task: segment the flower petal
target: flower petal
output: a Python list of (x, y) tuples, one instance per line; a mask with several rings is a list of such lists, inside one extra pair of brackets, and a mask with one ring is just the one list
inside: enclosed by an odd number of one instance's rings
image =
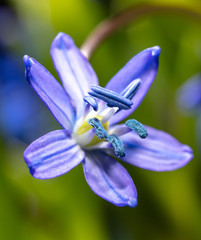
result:
[(70, 170), (76, 166), (82, 161), (84, 157), (84, 153), (76, 143), (74, 139), (72, 139), (69, 131), (65, 130), (57, 130), (47, 134), (30, 144), (24, 153), (24, 158), (26, 163), (30, 170), (30, 172), (35, 178), (46, 179), (55, 177), (66, 173)]
[(201, 106), (201, 73), (192, 77), (183, 84), (179, 89), (177, 93), (177, 98), (178, 106), (184, 110), (185, 111), (193, 113), (200, 112)]
[(23, 59), (26, 69), (26, 78), (29, 83), (40, 97), (45, 103), (54, 116), (63, 127), (67, 129), (72, 129), (75, 116), (74, 108), (73, 107), (70, 101), (68, 96), (64, 90), (54, 77), (39, 63), (34, 59), (29, 57), (30, 56), (25, 55)]
[(91, 85), (98, 85), (98, 81), (97, 77), (88, 60), (84, 57), (80, 51), (75, 45), (71, 37), (63, 33), (59, 33), (54, 40), (51, 47), (51, 55), (56, 69), (66, 91), (70, 97), (74, 104), (77, 110), (78, 116), (83, 107), (82, 102), (84, 105), (83, 98), (87, 94)]
[[(133, 132), (130, 132), (119, 137), (124, 142), (125, 150), (125, 156), (122, 160), (138, 167), (150, 170), (157, 171), (169, 171), (174, 170), (180, 168), (184, 166), (192, 159), (193, 155), (191, 148), (186, 145), (181, 144), (180, 142), (173, 137), (167, 133), (155, 129), (150, 127), (146, 126), (148, 133), (148, 137), (145, 139), (141, 139), (138, 135)], [(110, 153), (114, 155), (111, 150), (110, 149)]]
[(134, 184), (130, 176), (124, 167), (120, 165), (117, 161), (100, 151), (92, 151), (86, 153), (86, 157), (84, 161), (83, 160), (83, 165), (85, 177), (89, 185), (94, 192), (102, 198), (118, 206), (123, 206), (127, 205), (134, 208), (137, 204), (137, 192)]
[(132, 99), (133, 103), (131, 109), (127, 110), (122, 110), (116, 113), (114, 117), (110, 121), (111, 125), (119, 122), (128, 116), (136, 109), (143, 99), (152, 83), (157, 73), (158, 67), (158, 63), (160, 52), (160, 48), (157, 46), (150, 48), (146, 49), (135, 56), (110, 80), (106, 86), (109, 89), (118, 93), (121, 93), (134, 79), (141, 78), (141, 84), (138, 91)]

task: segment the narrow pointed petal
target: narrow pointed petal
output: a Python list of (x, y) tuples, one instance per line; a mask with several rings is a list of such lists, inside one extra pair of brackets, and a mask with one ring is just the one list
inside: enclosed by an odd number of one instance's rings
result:
[[(148, 135), (146, 139), (141, 139), (135, 132), (130, 132), (119, 137), (124, 142), (125, 150), (125, 156), (122, 160), (135, 166), (146, 169), (156, 171), (169, 171), (174, 170), (180, 168), (184, 166), (192, 159), (193, 155), (191, 148), (189, 146), (181, 144), (180, 142), (173, 137), (167, 133), (155, 129), (150, 127), (146, 126), (147, 132), (148, 130)], [(115, 154), (110, 149), (111, 154)]]
[(90, 64), (80, 51), (75, 45), (71, 37), (63, 33), (59, 33), (54, 40), (51, 47), (51, 56), (53, 60), (56, 69), (66, 91), (72, 100), (77, 110), (77, 116), (82, 110), (84, 102), (83, 101), (83, 97), (87, 95), (91, 85), (98, 85), (98, 80), (96, 75)]
[(25, 72), (26, 78), (29, 83), (35, 91), (45, 103), (54, 116), (58, 121), (61, 125), (63, 127), (67, 129), (72, 129), (74, 120), (75, 118), (75, 112), (73, 107), (70, 101), (68, 96), (64, 90), (55, 78), (39, 63), (34, 59), (29, 57), (30, 56), (25, 55), (24, 58), (23, 58), (26, 70)]
[(117, 161), (100, 151), (92, 151), (86, 153), (86, 157), (83, 163), (84, 172), (86, 180), (93, 191), (102, 198), (118, 206), (126, 206), (135, 207), (137, 204), (137, 192), (134, 184), (130, 176), (124, 167), (120, 165)]
[(145, 96), (155, 77), (157, 73), (158, 69), (158, 62), (160, 53), (160, 49), (157, 45), (156, 47), (149, 48), (141, 52), (137, 55), (132, 58), (107, 84), (106, 87), (107, 88), (120, 94), (133, 80), (139, 78), (141, 79), (141, 83), (138, 90), (132, 99), (133, 103), (131, 109), (127, 110), (122, 110), (116, 113), (114, 117), (110, 121), (111, 125), (119, 122), (131, 114), (139, 105)]
[(79, 164), (84, 158), (84, 153), (72, 138), (70, 132), (66, 130), (58, 130), (49, 133), (38, 139), (28, 146), (24, 153), (24, 158), (26, 163), (30, 170), (30, 172), (35, 178), (44, 179), (53, 178), (68, 172), (70, 170)]

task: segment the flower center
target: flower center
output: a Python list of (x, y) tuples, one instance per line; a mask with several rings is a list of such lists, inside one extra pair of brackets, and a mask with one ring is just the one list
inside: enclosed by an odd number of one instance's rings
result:
[(125, 152), (123, 144), (121, 140), (114, 134), (108, 135), (106, 130), (103, 127), (100, 121), (96, 118), (91, 118), (90, 120), (89, 118), (87, 122), (94, 128), (97, 138), (102, 140), (103, 139), (104, 139), (112, 144), (113, 147), (116, 155), (119, 157), (117, 158), (121, 158), (125, 156)]
[[(92, 92), (88, 92), (90, 96), (86, 96), (82, 99), (87, 103), (82, 117), (77, 123), (78, 128), (75, 129), (75, 133), (74, 135), (78, 144), (84, 148), (96, 148), (92, 146), (98, 144), (102, 141), (109, 142), (112, 146), (117, 157), (121, 158), (125, 156), (125, 152), (123, 143), (118, 136), (122, 135), (122, 129), (116, 128), (109, 132), (109, 121), (118, 111), (122, 110), (126, 110), (130, 109), (133, 103), (131, 100), (138, 90), (141, 83), (141, 79), (135, 79), (119, 94), (108, 89), (103, 88), (99, 86), (92, 86), (91, 88)], [(145, 128), (141, 123), (134, 119), (131, 119), (126, 121), (124, 129), (123, 134), (132, 130), (136, 133), (142, 138), (146, 138), (148, 134)], [(106, 105), (104, 102), (107, 102), (107, 107)], [(100, 107), (101, 103), (103, 105)], [(107, 133), (110, 132), (110, 134)]]
[[(82, 135), (86, 133), (90, 130), (95, 129), (94, 126), (98, 125), (101, 125), (102, 127), (105, 131), (107, 131), (109, 127), (109, 123), (108, 121), (103, 124), (102, 125), (97, 123), (98, 122), (95, 122), (94, 120), (94, 125), (91, 119), (89, 118), (87, 119), (86, 119), (83, 123), (78, 129), (76, 133), (77, 136)], [(98, 131), (96, 131), (96, 135), (95, 133), (92, 139), (87, 145), (87, 146), (94, 145), (98, 143), (103, 139), (101, 138), (99, 138), (97, 134)], [(103, 116), (98, 115), (97, 114), (95, 118), (100, 121), (103, 119)], [(96, 125), (95, 124), (96, 123)]]

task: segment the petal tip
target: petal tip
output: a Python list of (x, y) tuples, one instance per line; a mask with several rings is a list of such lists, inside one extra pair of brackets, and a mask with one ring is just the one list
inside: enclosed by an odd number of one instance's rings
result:
[(33, 63), (31, 58), (27, 55), (24, 55), (23, 60), (24, 63), (26, 68), (30, 68)]
[(58, 38), (62, 37), (66, 35), (64, 32), (59, 32), (56, 37), (57, 38)]
[(25, 67), (25, 76), (28, 82), (30, 81), (30, 69), (31, 67), (34, 63), (34, 59), (30, 58), (28, 55), (24, 55), (23, 59)]
[(137, 200), (134, 196), (133, 198), (130, 198), (127, 204), (129, 207), (133, 207), (133, 208), (137, 206)]
[(160, 53), (161, 50), (159, 46), (156, 46), (152, 48), (152, 56), (154, 56), (159, 57)]
[(34, 62), (38, 62), (36, 60), (32, 58), (27, 55), (24, 55), (23, 60), (24, 64), (27, 70), (28, 69), (34, 64)]
[(186, 164), (192, 160), (194, 156), (193, 150), (187, 145), (185, 145), (184, 148), (184, 150), (188, 156), (186, 162)]
[(72, 38), (68, 35), (62, 32), (59, 32), (53, 41), (52, 46), (61, 49), (64, 47), (68, 49), (72, 47), (73, 44), (74, 46), (74, 42)]
[(24, 55), (23, 58), (24, 63), (27, 64), (25, 63), (29, 60), (29, 56), (28, 55)]

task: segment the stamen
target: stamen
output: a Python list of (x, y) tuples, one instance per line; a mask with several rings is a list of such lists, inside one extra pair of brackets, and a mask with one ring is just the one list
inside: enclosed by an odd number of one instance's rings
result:
[(117, 108), (127, 110), (131, 108), (130, 106), (126, 105), (114, 100), (104, 96), (103, 95), (92, 92), (88, 92), (89, 94), (106, 102), (107, 102), (107, 106), (110, 107), (119, 107)]
[(106, 139), (107, 139), (107, 141), (111, 143), (114, 148), (114, 151), (118, 158), (123, 158), (125, 156), (125, 152), (123, 144), (121, 140), (114, 134), (110, 135), (108, 135)]
[(141, 83), (141, 82), (140, 78), (133, 80), (121, 93), (121, 95), (125, 97), (126, 98), (131, 100), (138, 90)]
[(90, 118), (92, 119), (88, 119), (87, 122), (89, 124), (95, 129), (96, 136), (100, 139), (106, 138), (107, 137), (107, 133), (106, 131), (101, 124), (100, 120), (96, 118)]
[(148, 135), (146, 128), (139, 122), (137, 120), (133, 119), (128, 119), (130, 120), (127, 120), (125, 124), (134, 131), (142, 138), (146, 138)]
[(99, 110), (98, 109), (98, 105), (97, 101), (94, 97), (90, 96), (86, 96), (82, 99), (84, 99), (84, 101), (88, 103), (94, 110), (95, 111)]
[(106, 102), (107, 102), (109, 107), (117, 107), (121, 109), (125, 109), (126, 110), (131, 108), (132, 104), (133, 104), (131, 100), (126, 98), (123, 96), (117, 93), (107, 89), (103, 88), (99, 86), (92, 86), (91, 88), (93, 92), (89, 92), (89, 94), (97, 98), (101, 99)]

